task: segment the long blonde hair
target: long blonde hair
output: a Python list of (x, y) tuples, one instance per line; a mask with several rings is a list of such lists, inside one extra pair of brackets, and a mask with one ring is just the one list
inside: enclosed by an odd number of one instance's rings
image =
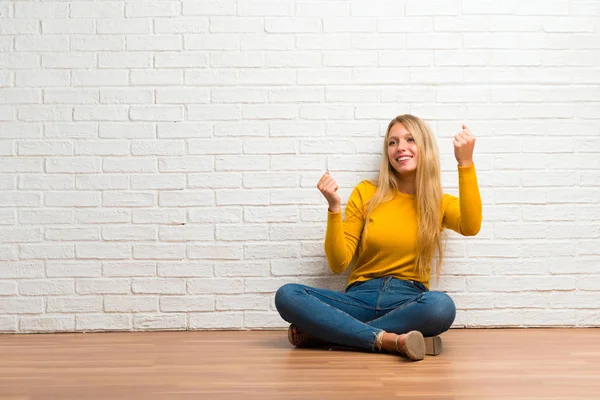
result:
[(416, 262), (417, 272), (422, 276), (429, 276), (433, 262), (439, 276), (443, 258), (443, 241), (441, 223), (441, 209), (442, 195), (439, 154), (434, 134), (426, 123), (418, 117), (406, 114), (398, 116), (389, 123), (384, 140), (383, 153), (378, 179), (374, 183), (377, 188), (374, 195), (367, 205), (364, 215), (365, 222), (361, 238), (361, 246), (363, 246), (368, 228), (369, 216), (379, 205), (392, 199), (395, 192), (399, 190), (399, 179), (390, 163), (387, 146), (389, 133), (392, 127), (399, 122), (413, 135), (418, 151), (416, 175), (416, 191), (415, 196), (418, 231)]

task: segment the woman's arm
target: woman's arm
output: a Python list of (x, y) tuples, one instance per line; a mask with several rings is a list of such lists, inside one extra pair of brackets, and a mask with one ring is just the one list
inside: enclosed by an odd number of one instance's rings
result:
[(353, 191), (348, 201), (345, 212), (345, 221), (342, 221), (342, 212), (333, 213), (329, 211), (328, 214), (327, 229), (325, 239), (325, 251), (330, 269), (335, 273), (340, 273), (346, 270), (352, 260), (355, 253), (356, 249), (359, 244), (364, 223), (363, 218), (363, 202), (362, 198), (364, 193), (361, 193), (361, 188), (364, 183), (360, 183)]
[(337, 192), (338, 186), (336, 182), (327, 171), (318, 182), (317, 187), (329, 203), (328, 213), (327, 228), (325, 240), (325, 251), (330, 269), (335, 273), (341, 273), (346, 269), (352, 260), (354, 254), (360, 240), (363, 225), (362, 218), (362, 196), (359, 189), (363, 183), (359, 184), (353, 191), (346, 207), (346, 220), (342, 222), (341, 201)]
[(474, 163), (467, 167), (458, 167), (459, 179), (459, 198), (449, 195), (445, 195), (443, 201), (444, 206), (443, 211), (443, 226), (444, 226), (466, 236), (474, 236), (479, 232), (482, 220), (482, 207)]
[(471, 131), (464, 125), (462, 125), (462, 131), (457, 134), (454, 139), (454, 152), (458, 163), (459, 181), (459, 198), (448, 195), (444, 195), (443, 206), (443, 225), (453, 230), (466, 236), (472, 236), (477, 234), (480, 230), (482, 218), (482, 207), (475, 168), (473, 162), (473, 153), (475, 141)]

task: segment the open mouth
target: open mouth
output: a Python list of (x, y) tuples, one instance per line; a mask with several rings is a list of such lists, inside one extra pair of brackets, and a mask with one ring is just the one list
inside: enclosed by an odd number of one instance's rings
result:
[(396, 162), (399, 164), (405, 164), (413, 158), (412, 156), (401, 156), (396, 158)]

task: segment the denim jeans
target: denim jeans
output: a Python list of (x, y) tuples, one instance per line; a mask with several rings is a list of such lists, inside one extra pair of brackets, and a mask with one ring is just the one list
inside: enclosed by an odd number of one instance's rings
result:
[(318, 338), (335, 344), (374, 351), (376, 335), (383, 331), (400, 334), (417, 329), (425, 336), (435, 336), (449, 329), (456, 315), (455, 303), (446, 293), (430, 291), (421, 283), (392, 277), (382, 277), (360, 282), (356, 282), (349, 286), (344, 293), (297, 284), (286, 284), (277, 291), (275, 298), (275, 305), (282, 318)]

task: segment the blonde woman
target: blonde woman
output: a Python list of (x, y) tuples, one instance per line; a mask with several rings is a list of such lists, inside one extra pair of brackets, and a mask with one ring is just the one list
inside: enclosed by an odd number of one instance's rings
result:
[(337, 183), (327, 171), (316, 185), (329, 203), (325, 248), (330, 270), (339, 274), (353, 265), (345, 292), (338, 292), (297, 284), (285, 284), (276, 293), (275, 304), (282, 318), (292, 324), (287, 332), (291, 344), (300, 347), (329, 343), (373, 351), (397, 352), (411, 360), (422, 360), (425, 354), (425, 337), (434, 337), (449, 329), (454, 320), (456, 311), (453, 300), (445, 293), (428, 290), (432, 263), (440, 270), (443, 253), (442, 231), (446, 227), (468, 237), (479, 233), (482, 217), (481, 202), (473, 159), (475, 139), (466, 125), (453, 137), (454, 152), (458, 164), (459, 198), (442, 192), (438, 151), (434, 135), (426, 123), (413, 115), (400, 115), (388, 124), (379, 176), (376, 182), (363, 181), (355, 187), (348, 201), (343, 221)]

